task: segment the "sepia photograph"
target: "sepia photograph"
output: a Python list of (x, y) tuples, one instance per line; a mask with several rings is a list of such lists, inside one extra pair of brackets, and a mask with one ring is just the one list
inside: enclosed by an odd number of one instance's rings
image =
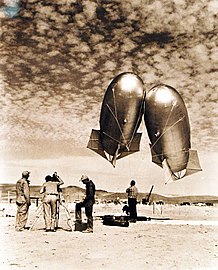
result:
[(5, 270), (57, 270), (61, 269), (88, 270), (216, 270), (218, 263), (218, 144), (217, 137), (218, 115), (218, 71), (218, 26), (217, 21), (218, 1), (214, 0), (63, 0), (0, 0), (0, 7), (0, 160), (0, 269)]

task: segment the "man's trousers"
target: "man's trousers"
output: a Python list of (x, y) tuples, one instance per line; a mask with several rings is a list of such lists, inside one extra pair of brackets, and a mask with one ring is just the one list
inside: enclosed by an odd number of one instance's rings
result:
[(81, 223), (82, 222), (82, 218), (81, 209), (83, 207), (85, 207), (85, 212), (87, 219), (87, 228), (93, 230), (93, 218), (92, 214), (93, 210), (93, 202), (89, 202), (83, 203), (84, 202), (80, 203), (77, 203), (76, 206), (76, 221)]
[(43, 197), (43, 201), (44, 217), (46, 230), (54, 230), (55, 228), (56, 221), (57, 205), (57, 195), (45, 195), (44, 199)]
[(15, 229), (19, 231), (20, 230), (24, 229), (25, 226), (27, 222), (28, 216), (29, 205), (26, 202), (22, 203), (18, 203), (17, 201), (16, 205), (17, 203), (17, 209), (16, 220)]
[(137, 210), (136, 208), (137, 202), (136, 198), (128, 198), (128, 202), (130, 215), (130, 220), (132, 220), (136, 221), (137, 219)]

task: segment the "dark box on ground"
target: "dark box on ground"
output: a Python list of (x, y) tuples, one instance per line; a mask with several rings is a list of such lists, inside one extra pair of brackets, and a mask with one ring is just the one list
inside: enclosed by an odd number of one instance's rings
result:
[(128, 227), (129, 225), (129, 223), (127, 219), (129, 217), (121, 216), (105, 215), (103, 218), (103, 224), (106, 225), (111, 226), (115, 226)]
[(87, 229), (87, 223), (77, 223), (76, 221), (75, 226), (75, 231), (83, 231)]

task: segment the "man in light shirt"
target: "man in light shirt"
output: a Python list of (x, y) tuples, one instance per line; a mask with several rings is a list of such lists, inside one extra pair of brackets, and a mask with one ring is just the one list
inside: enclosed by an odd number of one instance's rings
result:
[(136, 207), (137, 203), (138, 190), (135, 185), (135, 180), (132, 180), (130, 183), (130, 187), (126, 189), (126, 193), (128, 194), (128, 201), (130, 216), (130, 222), (134, 222), (134, 224), (137, 220), (137, 211)]

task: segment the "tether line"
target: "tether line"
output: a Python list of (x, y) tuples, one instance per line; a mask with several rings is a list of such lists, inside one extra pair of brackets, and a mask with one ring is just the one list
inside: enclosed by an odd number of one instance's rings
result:
[(127, 140), (125, 138), (122, 130), (119, 122), (116, 116), (113, 112), (109, 105), (107, 103), (106, 105), (110, 111), (112, 115), (117, 123), (119, 129), (124, 140), (125, 141)]
[[(134, 129), (133, 134), (130, 140), (129, 144), (131, 144), (135, 134), (137, 130), (136, 130), (138, 126), (141, 116), (142, 115), (139, 115), (135, 126)], [(140, 113), (141, 113), (143, 109), (145, 96), (146, 92), (144, 92), (142, 102), (141, 101)]]
[(185, 117), (184, 115), (183, 117), (179, 119), (171, 126), (165, 130), (155, 142), (154, 145), (153, 143), (151, 149), (153, 149), (153, 148), (156, 144), (161, 138), (164, 134), (177, 124), (178, 122), (182, 121)]
[(163, 130), (164, 132), (165, 130), (167, 125), (170, 118), (170, 117), (175, 105), (175, 102), (174, 102), (172, 107), (171, 108), (171, 109), (168, 116), (167, 121), (166, 120), (165, 126)]

